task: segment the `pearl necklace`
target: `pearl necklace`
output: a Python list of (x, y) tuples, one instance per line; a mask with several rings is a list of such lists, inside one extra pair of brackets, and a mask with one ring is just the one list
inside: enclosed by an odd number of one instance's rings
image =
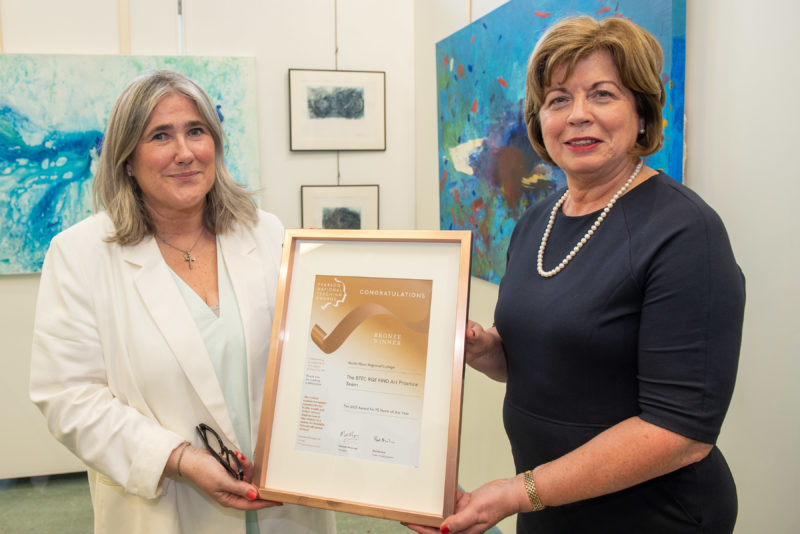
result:
[(549, 221), (542, 238), (537, 257), (537, 270), (540, 276), (547, 278), (554, 276), (563, 270), (566, 265), (570, 262), (596, 231), (618, 199), (622, 196), (637, 176), (644, 163), (640, 160), (630, 177), (614, 195), (603, 210), (594, 223), (576, 245), (558, 265), (553, 269), (549, 271), (545, 271), (543, 267), (543, 258), (547, 242), (556, 217), (557, 213), (566, 200), (569, 194), (569, 190), (567, 190), (554, 206), (550, 215)]

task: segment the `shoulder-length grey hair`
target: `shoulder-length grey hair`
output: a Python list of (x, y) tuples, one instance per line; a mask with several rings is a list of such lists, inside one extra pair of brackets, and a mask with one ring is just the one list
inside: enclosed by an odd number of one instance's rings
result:
[(127, 174), (126, 166), (138, 143), (156, 105), (167, 95), (178, 94), (190, 99), (207, 125), (215, 145), (215, 178), (213, 186), (206, 196), (204, 226), (215, 234), (229, 232), (236, 223), (251, 227), (257, 222), (257, 211), (251, 193), (233, 179), (224, 163), (224, 150), (227, 139), (215, 109), (205, 91), (186, 76), (170, 70), (156, 70), (145, 74), (132, 81), (119, 96), (110, 114), (97, 170), (93, 183), (95, 209), (105, 209), (114, 223), (115, 233), (108, 237), (108, 241), (126, 245), (138, 244), (144, 237), (155, 233), (154, 224), (143, 203), (141, 190), (135, 179)]

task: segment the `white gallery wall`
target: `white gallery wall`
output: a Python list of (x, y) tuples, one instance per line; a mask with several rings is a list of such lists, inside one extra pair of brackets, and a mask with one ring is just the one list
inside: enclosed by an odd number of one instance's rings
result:
[[(687, 0), (686, 183), (719, 212), (727, 227), (738, 262), (747, 277), (747, 303), (739, 373), (733, 401), (718, 442), (736, 478), (740, 512), (735, 533), (797, 534), (800, 530), (800, 453), (800, 240), (796, 231), (800, 190), (796, 142), (800, 113), (796, 95), (800, 82), (800, 39), (795, 22), (800, 19), (800, 3), (795, 0), (765, 0), (756, 4), (743, 0)], [(422, 228), (438, 228), (438, 176), (434, 44), (469, 23), (469, 0), (416, 0), (415, 10), (417, 107), (416, 152), (417, 225)], [(500, 424), (503, 390), (485, 378), (467, 370), (460, 482), (469, 490), (492, 477), (510, 476), (510, 457)], [(471, 318), (491, 325), (497, 286), (473, 278), (470, 305)], [(471, 0), (473, 20), (506, 3), (500, 0)], [(503, 533), (514, 532), (503, 524)]]
[[(796, 504), (800, 486), (800, 388), (794, 386), (800, 377), (800, 285), (800, 241), (793, 230), (800, 185), (793, 159), (796, 127), (800, 118), (795, 95), (800, 84), (800, 41), (793, 22), (800, 19), (800, 4), (794, 0), (765, 0), (757, 5), (743, 0), (687, 0), (687, 182), (718, 211), (727, 225), (738, 261), (747, 277), (748, 301), (739, 376), (733, 402), (719, 441), (738, 484), (740, 508), (736, 533), (764, 532), (792, 534), (800, 531), (800, 513)], [(263, 208), (276, 213), (288, 227), (300, 225), (299, 185), (337, 183), (336, 153), (291, 153), (288, 149), (287, 68), (383, 70), (387, 81), (387, 152), (340, 153), (341, 184), (379, 183), (382, 229), (438, 229), (438, 178), (434, 43), (474, 20), (505, 2), (494, 0), (183, 0), (186, 55), (250, 55), (256, 57)], [(15, 439), (0, 440), (0, 478), (79, 469), (80, 465), (48, 436), (39, 412), (27, 401), (28, 362), (37, 275), (0, 277), (0, 423)], [(118, 54), (119, 50), (117, 1), (109, 0), (0, 0), (0, 31), (4, 53)], [(469, 490), (491, 479), (514, 474), (501, 419), (503, 387), (467, 370), (459, 480)], [(178, 48), (173, 0), (130, 0), (131, 53), (136, 54), (177, 54)], [(497, 286), (473, 278), (469, 316), (485, 324), (491, 324)], [(513, 518), (500, 525), (505, 534), (513, 532)], [(338, 61), (333, 49), (338, 28)]]

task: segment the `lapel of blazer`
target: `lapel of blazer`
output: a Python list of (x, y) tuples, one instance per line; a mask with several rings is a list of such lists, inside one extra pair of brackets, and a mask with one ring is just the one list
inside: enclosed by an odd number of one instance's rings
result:
[(223, 259), (227, 268), (236, 297), (244, 332), (247, 358), (251, 441), (254, 447), (257, 436), (263, 384), (266, 371), (266, 364), (272, 317), (271, 308), (271, 300), (274, 296), (267, 284), (268, 272), (273, 266), (264, 264), (258, 252), (257, 244), (250, 230), (240, 230), (236, 232), (219, 236)]
[[(134, 283), (147, 311), (160, 330), (166, 343), (205, 406), (215, 421), (207, 422), (235, 441), (235, 434), (220, 385), (202, 337), (168, 268), (154, 240), (151, 235), (135, 246), (123, 247), (124, 258), (128, 263), (138, 266), (139, 270), (133, 275)], [(198, 424), (206, 421), (196, 421), (192, 424)]]

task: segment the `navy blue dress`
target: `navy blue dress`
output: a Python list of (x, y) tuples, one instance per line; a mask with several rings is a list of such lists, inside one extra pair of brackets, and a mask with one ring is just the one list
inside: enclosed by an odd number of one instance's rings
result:
[[(563, 190), (529, 209), (516, 226), (509, 246), (507, 271), (500, 285), (495, 320), (508, 359), (508, 378), (503, 415), (518, 473), (564, 455), (613, 425), (634, 416), (687, 437), (707, 443), (715, 443), (733, 391), (739, 355), (745, 294), (743, 276), (735, 261), (724, 226), (716, 213), (691, 190), (660, 173), (621, 197), (592, 238), (559, 274), (545, 279), (536, 272), (537, 251), (551, 211)], [(518, 516), (518, 533), (643, 532), (732, 532), (737, 512), (736, 488), (722, 453), (715, 446), (705, 460), (618, 493)], [(553, 269), (577, 243), (600, 212), (577, 217), (558, 214), (546, 247), (544, 269)]]

